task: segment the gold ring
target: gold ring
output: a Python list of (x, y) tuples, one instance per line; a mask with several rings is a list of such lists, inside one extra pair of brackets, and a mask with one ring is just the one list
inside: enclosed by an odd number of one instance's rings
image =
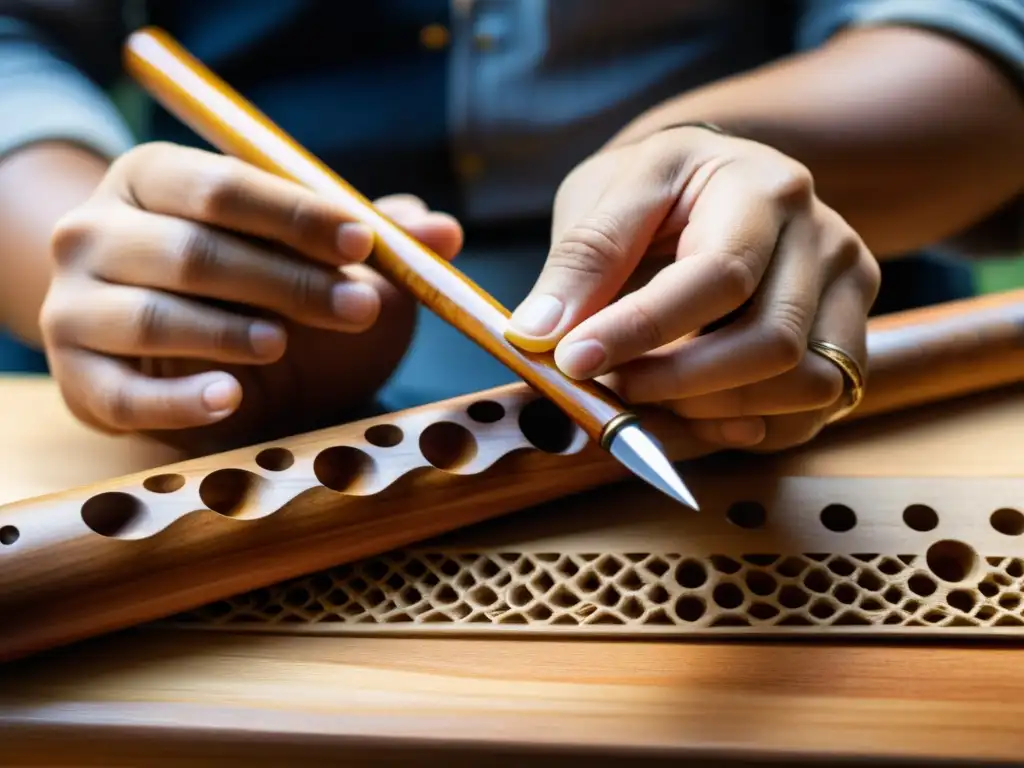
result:
[(863, 399), (865, 388), (865, 377), (859, 365), (847, 352), (835, 345), (825, 341), (811, 340), (808, 348), (832, 361), (842, 372), (845, 384), (844, 389), (846, 403), (828, 419), (829, 424), (844, 417), (856, 408)]

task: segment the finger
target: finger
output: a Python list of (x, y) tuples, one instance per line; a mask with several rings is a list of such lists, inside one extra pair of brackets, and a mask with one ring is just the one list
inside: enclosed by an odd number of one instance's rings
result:
[(369, 228), (358, 222), (342, 206), (295, 183), (266, 172), (238, 159), (187, 147), (156, 143), (137, 148), (119, 161), (128, 171), (116, 177), (123, 180), (121, 194), (125, 199), (148, 211), (174, 217), (183, 218), (283, 244), (313, 259), (332, 265), (367, 259), (373, 246), (373, 234)]
[(764, 440), (766, 433), (766, 424), (764, 419), (759, 417), (710, 420), (694, 419), (688, 423), (692, 433), (700, 439), (706, 442), (728, 448), (750, 448), (759, 444)]
[[(757, 443), (759, 450), (777, 450), (801, 444), (813, 438), (829, 421), (833, 414), (846, 405), (844, 374), (837, 365), (818, 353), (808, 353), (796, 368), (770, 380), (735, 389), (671, 403), (671, 409), (683, 416), (694, 419), (695, 429), (713, 431), (744, 417), (767, 416), (764, 438)], [(867, 370), (866, 336), (867, 316), (876, 292), (870, 275), (866, 278), (856, 269), (842, 275), (832, 283), (822, 296), (821, 307), (810, 333), (811, 338), (829, 341), (849, 353), (863, 372)]]
[(379, 315), (381, 300), (376, 290), (367, 284), (349, 279), (337, 268), (326, 267), (272, 251), (259, 245), (193, 222), (150, 213), (118, 211), (99, 227), (101, 241), (95, 244), (94, 253), (103, 253), (91, 266), (93, 273), (104, 280), (129, 285), (137, 285), (262, 308), (309, 326), (348, 332), (361, 332), (372, 326)]
[[(822, 298), (822, 307), (810, 333), (811, 339), (827, 342), (837, 346), (850, 356), (866, 380), (868, 359), (867, 346), (867, 319), (875, 297), (875, 289), (870, 266), (862, 261), (862, 265), (845, 273), (830, 286)], [(809, 350), (808, 357), (815, 360), (817, 365), (827, 366), (832, 369), (831, 376), (840, 382), (840, 393), (832, 401), (822, 406), (821, 414), (821, 425), (828, 423), (834, 414), (847, 405), (846, 388), (849, 384), (839, 366), (813, 350)]]
[(830, 277), (819, 263), (817, 227), (810, 217), (800, 216), (786, 224), (778, 243), (777, 251), (748, 312), (732, 324), (693, 339), (663, 355), (655, 353), (625, 364), (613, 373), (626, 398), (634, 403), (683, 399), (738, 387), (777, 376), (797, 366), (803, 358), (822, 289)]
[(843, 393), (843, 379), (835, 365), (819, 355), (809, 354), (804, 357), (796, 368), (764, 381), (735, 388), (675, 401), (672, 405), (673, 410), (685, 417), (697, 419), (729, 419), (750, 416), (777, 415), (826, 408), (836, 403)]
[(505, 335), (509, 341), (529, 351), (546, 351), (553, 348), (563, 333), (607, 304), (620, 290), (646, 250), (653, 236), (678, 198), (677, 182), (655, 163), (632, 165), (604, 192), (591, 212), (557, 236), (540, 275), (528, 297), (513, 313)]
[(753, 295), (776, 251), (786, 212), (766, 197), (764, 191), (739, 174), (722, 170), (709, 181), (693, 208), (690, 220), (678, 242), (677, 261), (654, 276), (650, 282), (586, 319), (560, 341), (554, 356), (564, 374), (576, 378), (594, 377), (660, 347), (733, 311)]
[(765, 417), (766, 426), (764, 438), (758, 443), (745, 448), (755, 453), (771, 453), (789, 449), (805, 444), (815, 438), (821, 431), (825, 423), (820, 411), (807, 412)]
[(237, 380), (223, 372), (208, 372), (192, 376), (168, 379), (154, 379), (138, 373), (120, 361), (80, 349), (64, 349), (53, 355), (54, 370), (70, 409), (83, 420), (105, 431), (119, 432), (190, 428), (218, 422), (237, 410), (242, 398), (242, 390)]
[(455, 218), (447, 214), (429, 210), (424, 202), (415, 196), (407, 195), (393, 195), (378, 199), (375, 204), (378, 210), (443, 259), (451, 261), (460, 251), (463, 244), (463, 232), (461, 226)]
[(61, 302), (58, 309), (50, 309), (47, 316), (48, 342), (56, 346), (87, 349), (97, 353), (126, 357), (165, 357), (209, 360), (221, 363), (268, 364), (280, 359), (286, 348), (285, 331), (274, 323), (242, 316), (199, 304), (177, 296), (141, 288), (98, 284), (76, 293), (73, 302)]

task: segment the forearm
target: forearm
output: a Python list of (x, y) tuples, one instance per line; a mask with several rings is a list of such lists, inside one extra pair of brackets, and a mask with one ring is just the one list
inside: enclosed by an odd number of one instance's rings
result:
[(963, 44), (931, 32), (907, 28), (879, 27), (843, 33), (821, 48), (681, 96), (642, 115), (613, 139), (610, 146), (634, 140), (670, 124), (690, 120), (711, 121), (734, 133), (775, 147), (811, 168), (820, 198), (841, 212), (880, 258), (928, 245), (966, 229), (1024, 191), (1024, 98), (1008, 77), (984, 57)]
[(49, 285), (51, 272), (50, 239), (54, 226), (63, 215), (87, 199), (106, 171), (107, 162), (89, 151), (64, 143), (47, 143), (24, 147), (0, 161), (0, 232), (5, 233), (0, 240), (0, 325), (30, 345), (41, 346), (38, 315)]

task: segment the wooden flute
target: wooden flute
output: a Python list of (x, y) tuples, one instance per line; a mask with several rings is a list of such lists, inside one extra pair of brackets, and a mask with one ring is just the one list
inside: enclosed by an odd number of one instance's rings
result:
[[(0, 507), (0, 660), (11, 659), (73, 641), (173, 615), (264, 586), (386, 552), (476, 522), (628, 478), (629, 474), (559, 410), (525, 384), (514, 384), (393, 414), (171, 465)], [(1024, 381), (1024, 289), (871, 319), (869, 326), (869, 390), (861, 407), (843, 420), (865, 418)], [(673, 460), (685, 460), (712, 453), (716, 448), (693, 439), (682, 420), (652, 408), (650, 421)]]

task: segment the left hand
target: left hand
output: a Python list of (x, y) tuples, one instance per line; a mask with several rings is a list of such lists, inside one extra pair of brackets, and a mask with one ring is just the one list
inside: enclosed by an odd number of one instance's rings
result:
[[(767, 146), (698, 127), (679, 127), (661, 131), (635, 144), (603, 150), (574, 169), (558, 189), (553, 212), (553, 246), (532, 293), (515, 312), (506, 335), (512, 343), (530, 351), (554, 350), (556, 363), (565, 374), (578, 379), (598, 377), (631, 403), (661, 403), (689, 420), (696, 437), (719, 446), (779, 450), (811, 439), (845, 403), (845, 381), (840, 367), (807, 347), (813, 339), (840, 346), (866, 373), (866, 323), (880, 284), (879, 264), (852, 228), (816, 196), (811, 173), (796, 161)], [(669, 260), (644, 286), (622, 293), (639, 270), (661, 256)], [(732, 313), (731, 321), (705, 334), (701, 330)]]

